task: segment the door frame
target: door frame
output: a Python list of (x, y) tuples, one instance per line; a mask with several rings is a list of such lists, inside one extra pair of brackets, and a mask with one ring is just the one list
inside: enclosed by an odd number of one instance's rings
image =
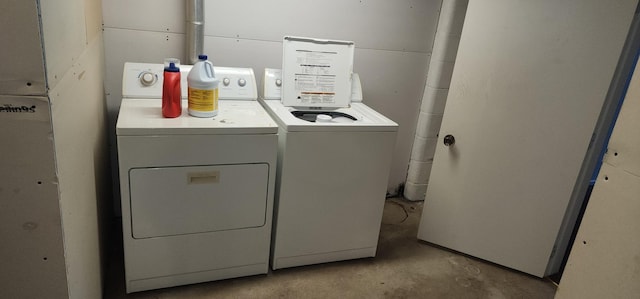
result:
[(586, 197), (591, 181), (608, 143), (610, 132), (614, 124), (629, 84), (630, 79), (635, 67), (640, 49), (640, 2), (637, 7), (624, 45), (606, 96), (581, 168), (574, 186), (568, 206), (564, 217), (546, 270), (544, 275), (551, 275), (559, 272), (564, 266), (575, 237), (575, 233), (580, 225), (581, 216), (588, 202)]

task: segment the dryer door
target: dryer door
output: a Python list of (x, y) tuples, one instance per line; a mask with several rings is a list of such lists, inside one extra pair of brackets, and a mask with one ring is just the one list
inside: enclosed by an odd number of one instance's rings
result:
[(268, 164), (248, 164), (147, 168), (134, 168), (129, 171), (132, 224), (132, 233), (134, 238), (146, 238), (259, 227), (265, 225), (268, 187)]

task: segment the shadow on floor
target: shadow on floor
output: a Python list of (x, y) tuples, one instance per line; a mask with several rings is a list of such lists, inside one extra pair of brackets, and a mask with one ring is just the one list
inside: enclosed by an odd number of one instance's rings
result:
[[(105, 298), (111, 299), (126, 298), (160, 298), (164, 299), (181, 298), (553, 298), (556, 288), (552, 282), (534, 277), (444, 249), (417, 240), (416, 236), (422, 210), (422, 202), (412, 202), (397, 198), (393, 198), (386, 201), (376, 257), (271, 271), (267, 274), (135, 293), (125, 295), (122, 243), (121, 239), (111, 247), (110, 258), (105, 285)], [(114, 225), (114, 240), (121, 236), (121, 227)]]

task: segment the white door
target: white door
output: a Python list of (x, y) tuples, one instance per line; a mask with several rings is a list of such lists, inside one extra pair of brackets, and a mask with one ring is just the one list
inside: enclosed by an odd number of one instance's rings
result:
[[(485, 1), (471, 0), (469, 4), (425, 202), (418, 238), (433, 243), (537, 276), (544, 275), (568, 203), (626, 37), (637, 3), (633, 0), (607, 1), (596, 0), (534, 1), (495, 0)], [(446, 147), (443, 140), (446, 135), (454, 136), (455, 144)]]

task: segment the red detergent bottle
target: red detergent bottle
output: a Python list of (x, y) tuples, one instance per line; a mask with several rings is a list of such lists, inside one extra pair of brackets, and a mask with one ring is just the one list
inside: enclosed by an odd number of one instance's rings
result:
[(181, 87), (180, 85), (181, 77), (179, 68), (172, 61), (167, 68), (165, 67), (163, 75), (163, 83), (162, 106), (162, 115), (166, 118), (174, 118), (180, 116), (182, 112), (181, 97)]

